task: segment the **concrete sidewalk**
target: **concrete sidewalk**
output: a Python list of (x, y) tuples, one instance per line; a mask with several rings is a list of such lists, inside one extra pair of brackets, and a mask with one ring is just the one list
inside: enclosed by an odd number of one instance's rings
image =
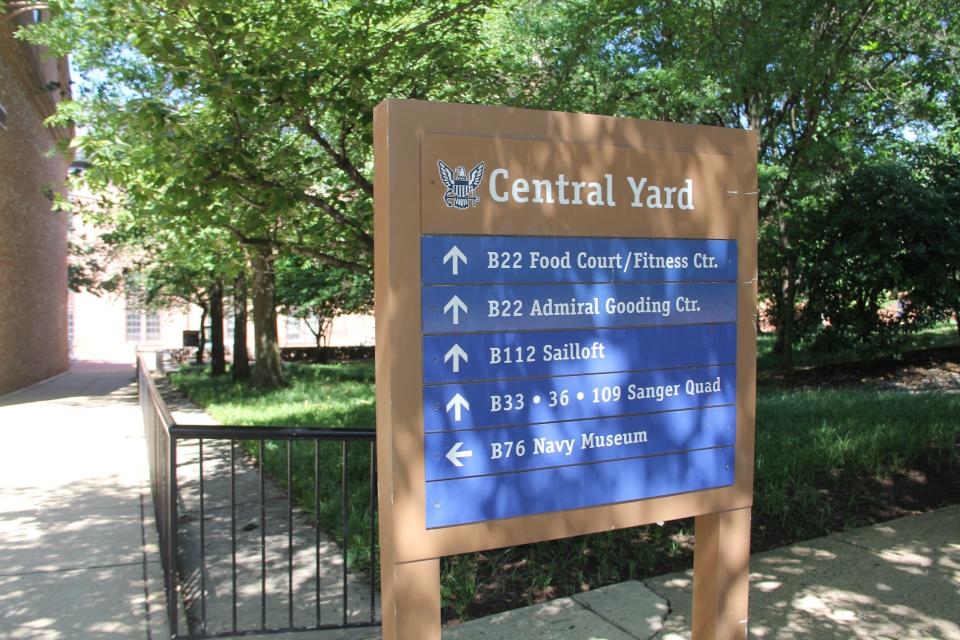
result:
[[(846, 532), (754, 555), (751, 559), (750, 637), (781, 639), (929, 639), (960, 640), (960, 505)], [(443, 640), (646, 640), (676, 640), (689, 638), (692, 574), (686, 571), (641, 582), (629, 582), (473, 621), (443, 632)]]
[(31, 388), (0, 398), (0, 638), (123, 639), (127, 638), (167, 638), (164, 596), (148, 480), (147, 461), (132, 366), (106, 363), (75, 363), (70, 372)]

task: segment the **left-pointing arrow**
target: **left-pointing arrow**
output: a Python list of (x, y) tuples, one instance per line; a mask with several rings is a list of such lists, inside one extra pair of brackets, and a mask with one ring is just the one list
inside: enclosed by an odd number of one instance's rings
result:
[(443, 256), (443, 264), (452, 261), (452, 275), (456, 276), (458, 273), (459, 261), (462, 261), (466, 265), (468, 261), (466, 255), (455, 245)]
[(452, 321), (454, 325), (459, 324), (459, 312), (461, 311), (466, 314), (468, 311), (467, 305), (455, 294), (446, 304), (443, 309), (444, 314), (445, 314), (452, 309)]
[(462, 467), (464, 466), (460, 459), (472, 457), (473, 453), (471, 450), (467, 450), (461, 451), (461, 448), (464, 442), (456, 442), (446, 454), (446, 458), (456, 467)]
[(469, 361), (468, 355), (458, 344), (454, 344), (446, 353), (444, 357), (444, 361), (445, 363), (452, 359), (453, 359), (452, 371), (455, 373), (459, 373), (460, 363), (461, 358), (465, 362)]
[(455, 422), (460, 422), (462, 415), (462, 410), (471, 410), (468, 401), (458, 392), (446, 405), (446, 411), (450, 412), (452, 408), (454, 411), (454, 418)]

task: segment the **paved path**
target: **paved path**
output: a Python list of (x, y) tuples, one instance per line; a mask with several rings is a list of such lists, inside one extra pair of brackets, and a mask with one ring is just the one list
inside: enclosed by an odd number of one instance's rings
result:
[[(960, 505), (759, 553), (751, 557), (750, 637), (767, 639), (960, 640)], [(644, 581), (628, 582), (469, 622), (444, 632), (443, 640), (681, 640), (689, 638), (692, 573), (682, 572)]]
[(126, 639), (167, 637), (160, 566), (148, 483), (147, 464), (132, 365), (76, 362), (70, 372), (32, 388), (0, 398), (0, 638)]

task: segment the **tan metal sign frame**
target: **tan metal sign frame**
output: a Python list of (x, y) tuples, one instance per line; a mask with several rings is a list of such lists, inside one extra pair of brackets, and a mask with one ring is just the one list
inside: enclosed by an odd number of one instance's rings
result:
[[(578, 114), (394, 100), (382, 102), (374, 111), (375, 189), (375, 262), (377, 442), (383, 625), (384, 639), (427, 640), (440, 638), (439, 557), (696, 516), (694, 637), (699, 638), (744, 638), (754, 453), (757, 226), (756, 136), (753, 132)], [(658, 238), (717, 238), (738, 240), (737, 351), (735, 480), (733, 486), (631, 502), (435, 529), (426, 529), (422, 381), (420, 238), (422, 234), (473, 234)], [(539, 205), (509, 201), (494, 203), (484, 191), (478, 205), (463, 212), (445, 207), (436, 166), (438, 152), (449, 165), (462, 164), (470, 168), (479, 159), (511, 169), (511, 175), (566, 167), (567, 174), (602, 179), (604, 173), (617, 173), (616, 207)], [(621, 181), (628, 171), (668, 183), (695, 174), (694, 210), (629, 208), (630, 195)]]

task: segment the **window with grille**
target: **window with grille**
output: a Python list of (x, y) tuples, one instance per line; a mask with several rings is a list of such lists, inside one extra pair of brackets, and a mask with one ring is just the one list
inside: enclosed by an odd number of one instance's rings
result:
[(302, 334), (301, 319), (287, 316), (285, 324), (286, 337), (287, 341), (297, 341), (301, 339)]
[(232, 343), (234, 338), (235, 325), (234, 316), (234, 311), (232, 307), (226, 304), (224, 310), (225, 327), (224, 338), (227, 343)]
[(126, 340), (129, 342), (137, 342), (141, 340), (142, 336), (142, 324), (141, 320), (142, 312), (142, 287), (139, 279), (133, 276), (127, 276), (124, 280), (125, 312), (126, 322)]
[(145, 314), (145, 334), (146, 340), (159, 340), (161, 336), (161, 329), (160, 316), (157, 311), (147, 311)]
[(127, 342), (158, 341), (161, 337), (161, 321), (159, 312), (147, 309), (145, 305), (145, 293), (141, 278), (134, 276), (127, 276), (124, 281), (125, 305), (125, 333)]

